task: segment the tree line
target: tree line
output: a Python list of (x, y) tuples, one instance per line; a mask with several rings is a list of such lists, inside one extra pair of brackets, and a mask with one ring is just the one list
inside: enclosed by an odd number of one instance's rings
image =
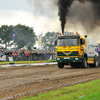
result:
[[(29, 50), (31, 50), (35, 47), (34, 46), (38, 40), (38, 35), (35, 33), (33, 28), (31, 27), (19, 24), (15, 26), (11, 25), (2, 25), (0, 28), (0, 44), (6, 45), (5, 46), (5, 48), (10, 47), (13, 45), (14, 46), (18, 49), (23, 48), (21, 47), (25, 47)], [(59, 34), (59, 32), (47, 32), (42, 38), (42, 44), (43, 48), (50, 48), (55, 46), (54, 43), (54, 42)], [(15, 30), (15, 37), (13, 42), (13, 34)]]

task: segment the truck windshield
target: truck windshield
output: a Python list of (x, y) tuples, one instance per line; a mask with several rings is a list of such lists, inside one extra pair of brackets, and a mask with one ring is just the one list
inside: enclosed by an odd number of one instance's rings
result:
[(78, 46), (79, 44), (79, 39), (78, 38), (76, 39), (72, 38), (74, 39), (58, 39), (58, 44), (56, 45), (61, 46)]

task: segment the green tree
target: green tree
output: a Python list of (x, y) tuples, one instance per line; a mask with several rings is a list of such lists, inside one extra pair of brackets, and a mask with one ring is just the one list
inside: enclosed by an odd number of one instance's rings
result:
[(19, 25), (17, 25), (14, 27), (15, 31), (15, 38), (14, 43), (17, 45), (18, 49), (26, 46), (28, 50), (31, 50), (34, 45), (36, 41), (36, 36), (34, 31), (33, 28), (31, 28), (27, 26), (18, 24)]
[(43, 38), (42, 40), (42, 44), (44, 48), (51, 48), (55, 47), (54, 43), (57, 38), (57, 37), (59, 34), (59, 32), (47, 32)]
[(9, 25), (11, 26), (6, 25), (2, 25), (0, 28), (0, 42), (1, 44), (5, 44), (5, 48), (7, 48), (8, 44), (9, 46), (10, 44), (11, 39), (12, 41), (13, 31), (14, 33), (13, 26)]

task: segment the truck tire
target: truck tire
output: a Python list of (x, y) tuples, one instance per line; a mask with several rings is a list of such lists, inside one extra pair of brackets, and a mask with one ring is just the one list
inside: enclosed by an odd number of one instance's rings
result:
[(63, 68), (64, 66), (64, 64), (62, 63), (58, 63), (58, 68)]
[(83, 68), (87, 68), (87, 60), (85, 56), (83, 60), (82, 59), (81, 67)]
[(98, 67), (99, 65), (98, 57), (96, 55), (94, 58), (94, 67)]

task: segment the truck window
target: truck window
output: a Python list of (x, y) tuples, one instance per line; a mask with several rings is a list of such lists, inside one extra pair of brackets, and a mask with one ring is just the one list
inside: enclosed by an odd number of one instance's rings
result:
[(85, 40), (81, 39), (80, 38), (80, 43), (81, 45), (85, 44)]
[(58, 46), (78, 46), (79, 44), (79, 39), (78, 38), (76, 39), (58, 39)]

